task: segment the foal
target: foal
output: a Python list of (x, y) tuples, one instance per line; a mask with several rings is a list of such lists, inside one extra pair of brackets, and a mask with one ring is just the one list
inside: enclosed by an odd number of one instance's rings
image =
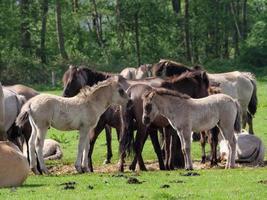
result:
[(234, 135), (234, 131), (239, 132), (241, 128), (240, 115), (240, 108), (238, 102), (234, 100), (228, 95), (220, 94), (212, 95), (204, 98), (194, 99), (176, 92), (164, 89), (154, 89), (143, 96), (143, 115), (142, 120), (144, 124), (149, 125), (159, 113), (160, 114), (167, 118), (170, 123), (177, 133), (180, 138), (184, 155), (186, 169), (192, 169), (193, 166), (190, 153), (191, 137), (191, 132), (194, 131), (198, 132), (210, 129), (217, 125), (218, 125), (221, 130), (223, 138), (229, 142), (229, 156), (226, 164), (226, 168), (233, 168), (235, 165), (235, 159), (236, 143)]
[(35, 147), (40, 165), (41, 172), (49, 173), (44, 163), (43, 154), (43, 149), (44, 139), (48, 129), (51, 126), (59, 130), (79, 130), (80, 137), (79, 138), (78, 153), (77, 158), (75, 163), (75, 167), (78, 172), (88, 172), (88, 151), (89, 147), (88, 132), (90, 135), (97, 124), (100, 117), (111, 104), (119, 104), (125, 107), (128, 101), (128, 96), (121, 87), (117, 76), (108, 80), (101, 82), (92, 88), (86, 87), (76, 96), (69, 98), (46, 94), (39, 95), (29, 100), (23, 107), (16, 121), (18, 126), (22, 126), (28, 118), (31, 124), (32, 132), (29, 142), (30, 158), (30, 166), (36, 174), (37, 172), (36, 168)]

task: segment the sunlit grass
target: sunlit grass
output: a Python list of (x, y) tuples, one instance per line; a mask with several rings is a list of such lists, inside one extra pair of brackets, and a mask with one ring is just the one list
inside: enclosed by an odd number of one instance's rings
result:
[[(184, 170), (166, 171), (155, 171), (135, 173), (125, 173), (126, 178), (101, 173), (68, 175), (70, 174), (43, 176), (37, 176), (31, 175), (27, 180), (23, 186), (16, 189), (0, 189), (0, 199), (92, 199), (116, 199), (120, 198), (127, 199), (266, 199), (267, 195), (267, 186), (264, 182), (265, 179), (267, 183), (267, 167), (259, 168), (249, 168), (245, 167), (231, 170), (218, 169), (194, 170), (201, 175), (189, 177), (180, 175), (186, 173)], [(77, 131), (65, 132), (61, 132), (51, 128), (48, 133), (48, 137), (56, 139), (60, 141), (62, 146), (64, 155), (62, 161), (52, 161), (46, 163), (49, 165), (73, 164), (75, 160), (77, 151), (77, 140), (78, 136)], [(259, 137), (267, 144), (267, 130), (266, 126), (267, 118), (267, 82), (258, 82), (258, 92), (259, 104), (257, 113), (254, 120), (254, 127), (256, 135)], [(95, 167), (102, 165), (106, 155), (105, 134), (101, 133), (95, 145), (93, 156), (93, 163)], [(147, 140), (143, 154), (144, 160), (155, 160), (156, 156), (152, 148), (151, 142)], [(112, 162), (117, 164), (118, 158), (118, 143), (116, 134), (113, 134), (112, 142), (113, 154)], [(192, 147), (192, 152), (194, 160), (200, 160), (200, 147), (199, 143), (194, 143)], [(131, 176), (137, 178), (142, 184), (127, 184), (127, 177)], [(74, 189), (65, 190), (65, 182), (76, 182)], [(53, 94), (60, 94), (60, 91), (54, 91)], [(164, 189), (162, 185), (167, 185)], [(90, 190), (88, 185), (92, 186)]]

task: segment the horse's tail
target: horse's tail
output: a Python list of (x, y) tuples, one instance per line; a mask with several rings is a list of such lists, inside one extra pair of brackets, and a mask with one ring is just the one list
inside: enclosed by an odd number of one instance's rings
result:
[(23, 105), (19, 114), (16, 119), (16, 125), (21, 128), (28, 120), (29, 119), (30, 107), (30, 101), (27, 102), (27, 103)]
[(6, 136), (5, 129), (5, 110), (4, 99), (4, 95), (2, 85), (0, 82), (0, 140), (5, 140)]
[(134, 131), (135, 127), (133, 110), (133, 106), (129, 107), (131, 108), (128, 107), (126, 113), (125, 112), (124, 123), (124, 129), (121, 134), (120, 139), (120, 153), (126, 153), (129, 155), (133, 152), (134, 148), (133, 149), (134, 139)]
[(258, 99), (257, 98), (257, 86), (255, 77), (252, 73), (246, 72), (241, 73), (247, 78), (249, 79), (253, 86), (253, 92), (248, 106), (248, 110), (249, 112), (252, 116), (255, 115), (255, 114), (257, 110)]
[(236, 109), (237, 111), (234, 125), (234, 129), (236, 133), (240, 133), (241, 131), (241, 108), (239, 102), (236, 100), (234, 100), (235, 106), (236, 104)]

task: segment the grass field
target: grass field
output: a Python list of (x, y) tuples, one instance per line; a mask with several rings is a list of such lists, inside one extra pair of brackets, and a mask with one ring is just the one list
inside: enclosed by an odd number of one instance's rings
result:
[[(0, 189), (0, 199), (28, 199), (96, 199), (193, 199), (267, 199), (267, 166), (264, 167), (256, 168), (244, 167), (228, 170), (221, 169), (217, 168), (213, 169), (205, 169), (195, 170), (198, 176), (183, 176), (186, 172), (185, 170), (165, 171), (131, 172), (127, 172), (122, 175), (116, 172), (108, 173), (78, 174), (74, 173), (64, 173), (57, 176), (55, 172), (47, 176), (40, 176), (30, 175), (22, 187), (7, 189)], [(49, 129), (48, 137), (61, 141), (64, 154), (62, 161), (47, 162), (47, 166), (73, 165), (76, 156), (77, 148), (77, 132), (59, 132), (53, 129)], [(254, 128), (257, 135), (267, 144), (267, 81), (258, 81), (258, 94), (259, 104), (257, 113), (254, 122)], [(93, 158), (93, 163), (95, 168), (99, 168), (104, 160), (106, 154), (105, 137), (102, 133), (95, 146)], [(150, 141), (147, 141), (143, 154), (144, 159), (151, 161), (155, 160), (155, 156)], [(114, 165), (118, 160), (118, 143), (114, 134), (112, 141), (113, 149), (113, 156), (112, 161)], [(194, 143), (192, 148), (193, 158), (197, 162), (200, 158), (200, 147), (199, 143)], [(140, 184), (129, 184), (128, 181), (131, 177)], [(48, 91), (51, 93), (59, 94), (59, 91)], [(108, 169), (108, 166), (103, 167)]]

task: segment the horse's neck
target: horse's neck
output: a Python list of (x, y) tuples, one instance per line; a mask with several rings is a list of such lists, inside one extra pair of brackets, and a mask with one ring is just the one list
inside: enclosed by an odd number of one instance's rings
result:
[[(155, 99), (154, 103), (155, 102), (160, 113), (166, 117), (169, 118), (170, 116), (171, 111), (174, 111), (179, 110), (184, 107), (185, 102), (183, 98), (182, 100), (181, 98), (169, 95), (157, 95), (154, 97)], [(165, 105), (167, 106), (162, 106)]]
[(88, 98), (87, 103), (91, 104), (93, 103), (96, 107), (97, 105), (98, 109), (102, 109), (102, 107), (105, 111), (112, 103), (112, 90), (107, 86), (108, 87), (104, 87), (97, 90)]

